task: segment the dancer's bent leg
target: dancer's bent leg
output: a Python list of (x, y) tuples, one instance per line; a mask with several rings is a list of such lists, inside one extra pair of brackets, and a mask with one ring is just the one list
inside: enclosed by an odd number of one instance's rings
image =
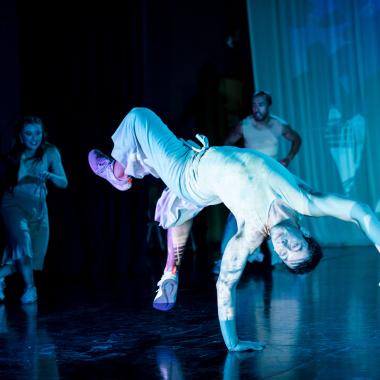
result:
[(176, 301), (178, 286), (178, 275), (179, 269), (188, 238), (189, 237), (192, 225), (192, 219), (179, 226), (170, 228), (169, 227), (167, 234), (167, 260), (163, 275), (158, 283), (158, 287), (157, 294), (153, 302), (153, 307), (158, 310), (167, 311), (174, 307)]

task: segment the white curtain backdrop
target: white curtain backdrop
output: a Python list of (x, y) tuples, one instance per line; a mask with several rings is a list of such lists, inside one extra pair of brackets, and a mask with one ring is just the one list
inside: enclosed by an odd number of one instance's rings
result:
[[(380, 17), (380, 0), (247, 0), (255, 89), (264, 89), (270, 92), (273, 98), (272, 113), (288, 121), (291, 126), (300, 133), (303, 143), (299, 154), (289, 169), (310, 184), (317, 190), (339, 193), (364, 202), (380, 213)], [(305, 224), (322, 245), (365, 245), (370, 243), (355, 225), (330, 218), (305, 218)]]

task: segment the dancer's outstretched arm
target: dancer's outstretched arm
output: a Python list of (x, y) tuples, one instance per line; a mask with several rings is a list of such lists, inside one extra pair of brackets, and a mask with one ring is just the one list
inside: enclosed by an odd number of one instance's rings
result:
[(220, 273), (217, 283), (218, 315), (222, 334), (225, 343), (229, 351), (263, 350), (264, 346), (261, 342), (243, 341), (238, 339), (236, 328), (236, 287), (246, 264), (249, 253), (259, 247), (264, 238), (258, 239), (252, 244), (247, 243), (241, 233), (238, 232), (228, 243), (223, 255)]
[(307, 215), (314, 216), (331, 216), (342, 220), (356, 223), (366, 235), (375, 245), (378, 251), (380, 252), (380, 222), (373, 210), (366, 204), (352, 200), (336, 194), (326, 193), (316, 193), (309, 196), (310, 201)]

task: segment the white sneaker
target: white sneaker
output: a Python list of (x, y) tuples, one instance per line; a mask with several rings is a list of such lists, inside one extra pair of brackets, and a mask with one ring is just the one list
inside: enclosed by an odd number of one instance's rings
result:
[(1, 278), (0, 279), (0, 302), (4, 301), (5, 297), (4, 290), (6, 286), (5, 283), (4, 277), (3, 277)]
[(88, 161), (91, 168), (94, 173), (99, 176), (105, 179), (110, 183), (116, 188), (121, 191), (128, 190), (132, 185), (132, 177), (128, 177), (125, 179), (117, 179), (113, 172), (114, 159), (104, 154), (100, 150), (94, 149), (89, 152), (88, 157)]
[(176, 299), (178, 287), (178, 271), (174, 274), (170, 271), (166, 271), (163, 275), (158, 283), (157, 282), (158, 287), (156, 296), (153, 302), (153, 308), (162, 311), (167, 311), (171, 309), (175, 306)]
[(32, 303), (37, 301), (37, 294), (36, 287), (34, 286), (32, 287), (28, 287), (25, 292), (21, 298), (21, 302), (24, 304)]

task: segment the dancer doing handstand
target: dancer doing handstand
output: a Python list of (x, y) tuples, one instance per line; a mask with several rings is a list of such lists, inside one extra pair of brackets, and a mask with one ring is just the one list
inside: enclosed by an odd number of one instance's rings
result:
[[(146, 108), (134, 108), (126, 116), (112, 136), (114, 147), (110, 157), (97, 150), (89, 152), (89, 163), (94, 173), (107, 180), (119, 190), (128, 190), (132, 184), (132, 177), (141, 178), (149, 174), (162, 179), (167, 186), (156, 206), (156, 219), (168, 232), (169, 252), (166, 270), (175, 265), (175, 254), (184, 247), (191, 225), (191, 219), (207, 206), (224, 203), (236, 218), (238, 230), (226, 246), (217, 283), (218, 316), (225, 344), (230, 351), (259, 350), (264, 349), (264, 343), (239, 340), (236, 330), (236, 288), (249, 256), (267, 238), (271, 238), (275, 250), (286, 266), (296, 273), (304, 273), (314, 269), (323, 255), (318, 244), (311, 236), (304, 236), (298, 221), (298, 215), (319, 217), (330, 216), (357, 224), (380, 252), (380, 222), (370, 207), (365, 204), (331, 193), (317, 193), (273, 159), (252, 149), (225, 146), (209, 147), (206, 136), (196, 135), (203, 147), (193, 142), (178, 139), (154, 112)], [(159, 292), (166, 287), (164, 275), (159, 284)]]

